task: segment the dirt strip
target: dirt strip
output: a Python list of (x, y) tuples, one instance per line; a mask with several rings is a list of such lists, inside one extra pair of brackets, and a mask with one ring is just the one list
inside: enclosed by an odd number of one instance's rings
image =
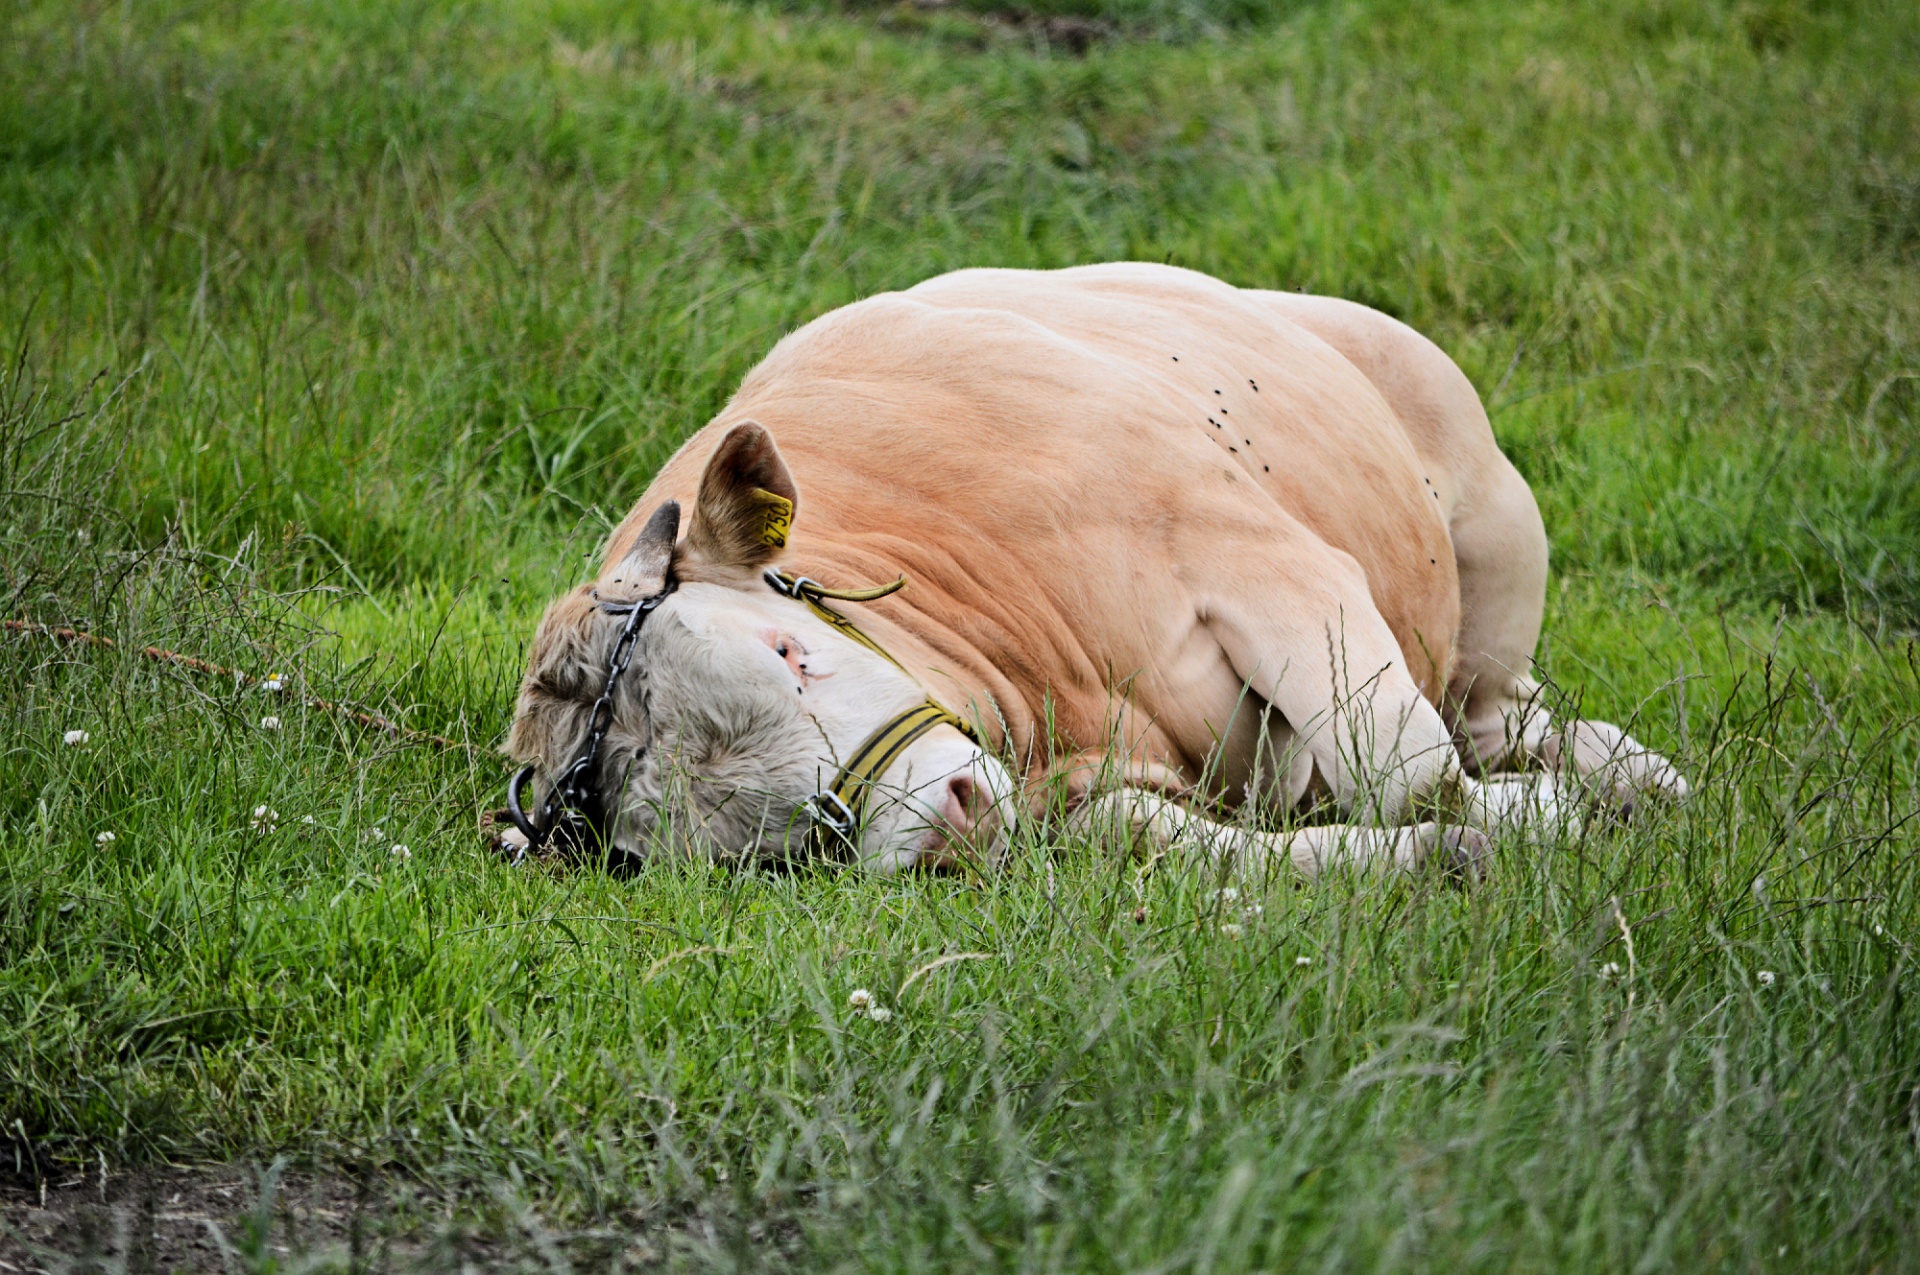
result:
[(264, 1173), (257, 1167), (234, 1165), (211, 1168), (147, 1168), (68, 1175), (35, 1183), (0, 1177), (0, 1275), (71, 1269), (213, 1271), (264, 1267), (268, 1259), (333, 1252), (354, 1269), (373, 1269), (386, 1241), (375, 1192), (342, 1178), (284, 1172), (263, 1200)]
[(717, 1256), (746, 1254), (754, 1268), (789, 1264), (804, 1247), (795, 1225), (682, 1207), (636, 1214), (578, 1228), (552, 1228), (511, 1193), (471, 1186), (447, 1195), (378, 1169), (359, 1180), (343, 1175), (288, 1170), (272, 1176), (259, 1164), (171, 1166), (60, 1172), (34, 1180), (0, 1172), (0, 1275), (66, 1275), (70, 1272), (176, 1272), (236, 1274), (247, 1271), (462, 1272), (498, 1270), (623, 1272), (712, 1263)]

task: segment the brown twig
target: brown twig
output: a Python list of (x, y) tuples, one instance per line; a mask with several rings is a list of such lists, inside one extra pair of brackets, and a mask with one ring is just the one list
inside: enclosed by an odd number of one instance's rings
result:
[[(383, 716), (311, 694), (302, 697), (306, 705), (334, 714), (401, 739), (430, 744), (441, 749), (472, 751), (472, 745), (440, 735), (406, 728)], [(200, 673), (232, 679), (241, 684), (261, 685), (264, 680), (212, 662), (151, 645), (140, 648), (138, 653), (144, 658), (187, 668)], [(120, 646), (115, 640), (68, 627), (52, 626), (24, 620), (2, 621), (5, 631), (46, 636), (62, 642), (87, 645), (102, 649), (117, 650)]]

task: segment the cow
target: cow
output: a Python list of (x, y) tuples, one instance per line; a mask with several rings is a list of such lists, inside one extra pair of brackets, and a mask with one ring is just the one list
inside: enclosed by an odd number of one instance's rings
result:
[(1050, 271), (967, 269), (842, 307), (783, 337), (715, 419), (681, 446), (609, 538), (600, 575), (551, 603), (533, 641), (506, 750), (526, 765), (509, 789), (519, 844), (568, 841), (634, 864), (666, 848), (744, 860), (826, 857), (884, 872), (995, 861), (1016, 822), (1050, 809), (1254, 868), (1283, 863), (1310, 874), (1340, 863), (1479, 872), (1491, 830), (1530, 818), (1687, 792), (1676, 767), (1607, 722), (1553, 719), (1531, 674), (1549, 564), (1543, 523), (1528, 485), (1498, 448), (1476, 390), (1441, 349), (1397, 320), (1347, 300), (1238, 287), (1174, 266), (1119, 263)]

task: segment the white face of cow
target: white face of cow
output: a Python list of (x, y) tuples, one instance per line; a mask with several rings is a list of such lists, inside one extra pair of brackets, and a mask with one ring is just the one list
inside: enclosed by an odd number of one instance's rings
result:
[[(670, 571), (681, 582), (643, 622), (628, 671), (621, 678), (593, 778), (614, 846), (642, 858), (664, 844), (748, 859), (805, 854), (811, 825), (808, 801), (831, 787), (843, 764), (896, 715), (923, 702), (926, 692), (906, 673), (821, 620), (802, 602), (775, 593), (757, 574), (774, 549), (764, 531), (765, 496), (778, 494), (781, 532), (792, 510), (792, 485), (765, 430), (746, 424), (728, 434), (708, 466), (689, 536), (676, 547), (677, 508), (659, 510), (624, 558), (597, 581), (558, 600), (541, 622), (508, 750), (537, 767), (542, 794), (584, 747), (590, 716), (626, 618), (597, 605), (659, 593)], [(857, 852), (862, 865), (881, 871), (959, 860), (996, 859), (1005, 845), (1014, 791), (1013, 779), (999, 762), (953, 727), (940, 725), (918, 739), (870, 782)]]

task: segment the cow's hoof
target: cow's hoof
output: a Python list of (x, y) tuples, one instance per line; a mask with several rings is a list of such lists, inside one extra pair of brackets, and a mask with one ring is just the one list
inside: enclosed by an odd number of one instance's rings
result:
[(1593, 786), (1589, 807), (1605, 827), (1624, 827), (1659, 810), (1679, 806), (1687, 797), (1687, 787), (1682, 780), (1671, 786), (1617, 781)]
[(1622, 784), (1613, 786), (1610, 792), (1602, 794), (1594, 802), (1595, 812), (1608, 826), (1621, 827), (1630, 825), (1641, 811), (1644, 796), (1634, 788)]
[(1488, 835), (1475, 828), (1457, 825), (1444, 828), (1431, 854), (1447, 880), (1462, 885), (1477, 884), (1483, 879), (1492, 844)]

